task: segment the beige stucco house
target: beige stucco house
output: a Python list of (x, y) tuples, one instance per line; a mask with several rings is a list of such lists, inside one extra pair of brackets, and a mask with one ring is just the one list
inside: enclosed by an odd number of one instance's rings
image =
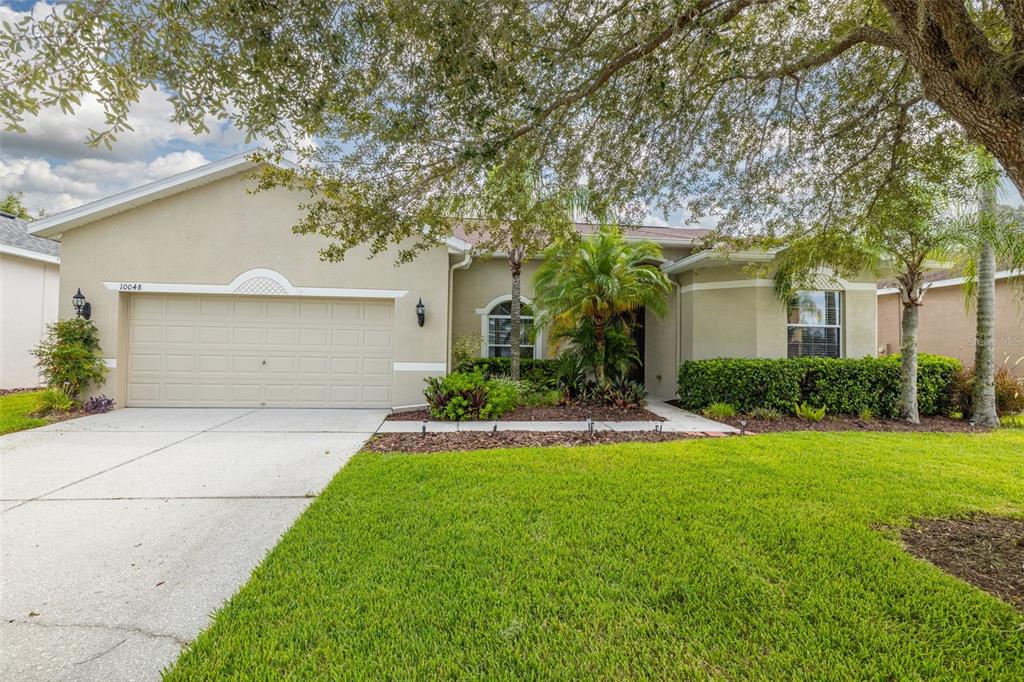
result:
[[(975, 310), (966, 306), (963, 287), (964, 278), (949, 270), (938, 270), (927, 274), (928, 286), (919, 314), (919, 349), (924, 352), (944, 355), (957, 358), (968, 368), (974, 364), (976, 325)], [(1018, 285), (1011, 280), (1020, 274), (1004, 270), (997, 273), (996, 284), (996, 315), (995, 354), (997, 365), (1004, 365), (1017, 375), (1024, 376), (1024, 306)], [(878, 290), (879, 311), (878, 340), (880, 354), (899, 354), (901, 343), (902, 304), (898, 291), (884, 284)]]
[(39, 386), (41, 379), (30, 351), (38, 344), (45, 333), (46, 326), (57, 319), (60, 259), (58, 242), (33, 236), (28, 233), (28, 224), (12, 215), (0, 211), (0, 389), (23, 388)]
[[(71, 297), (79, 287), (90, 302), (110, 370), (104, 391), (122, 406), (260, 406), (405, 407), (422, 404), (423, 378), (448, 372), (453, 338), (481, 333), (483, 355), (507, 355), (510, 276), (504, 260), (480, 258), (467, 234), (455, 235), (406, 264), (396, 266), (394, 252), (370, 258), (368, 249), (355, 249), (340, 263), (322, 262), (317, 253), (327, 243), (319, 238), (293, 235), (291, 227), (300, 217), (300, 198), (283, 189), (250, 194), (252, 163), (244, 156), (237, 156), (38, 221), (33, 233), (62, 242), (61, 316), (73, 315)], [(627, 239), (652, 239), (662, 246), (666, 260), (662, 265), (674, 283), (669, 314), (661, 320), (647, 315), (643, 341), (644, 379), (652, 395), (672, 396), (679, 360), (722, 356), (767, 357), (819, 353), (854, 357), (873, 354), (876, 348), (876, 301), (874, 281), (845, 282), (835, 291), (805, 293), (797, 306), (783, 305), (774, 297), (770, 279), (751, 276), (750, 262), (770, 266), (771, 255), (759, 252), (724, 255), (696, 250), (703, 230), (645, 227), (626, 230)], [(541, 358), (551, 353), (541, 329), (525, 354)], [(524, 272), (524, 301), (532, 300), (533, 263)], [(415, 309), (421, 300), (426, 312), (421, 326)]]

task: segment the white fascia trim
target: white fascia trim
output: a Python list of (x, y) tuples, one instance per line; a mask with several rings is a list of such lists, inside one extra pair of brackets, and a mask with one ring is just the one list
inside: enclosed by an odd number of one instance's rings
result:
[(4, 254), (52, 264), (60, 265), (60, 257), (54, 256), (16, 247), (0, 244), (0, 254)]
[(733, 263), (749, 263), (770, 262), (774, 260), (776, 255), (776, 251), (752, 251), (724, 252), (713, 250), (704, 250), (679, 260), (663, 264), (661, 268), (667, 274), (675, 274), (695, 269), (700, 266), (707, 267), (717, 267)]
[[(925, 284), (925, 289), (938, 288), (963, 285), (966, 281), (966, 277), (958, 277), (940, 280)], [(998, 280), (1008, 279), (1014, 277), (1024, 276), (1024, 272), (1009, 270), (1000, 270), (995, 275), (995, 279)], [(899, 289), (895, 287), (889, 287), (876, 290), (879, 296), (900, 293)]]
[[(51, 237), (109, 215), (125, 210), (135, 204), (158, 198), (162, 194), (170, 194), (180, 188), (186, 188), (232, 175), (247, 167), (257, 167), (250, 157), (259, 150), (250, 150), (132, 189), (49, 216), (33, 221), (30, 226), (30, 234), (43, 237)], [(284, 162), (281, 167), (295, 167), (292, 163)]]
[(273, 270), (265, 268), (256, 268), (242, 273), (227, 284), (171, 283), (159, 283), (128, 281), (105, 281), (104, 285), (110, 290), (129, 293), (166, 293), (273, 296), (282, 294), (267, 294), (243, 292), (237, 290), (249, 280), (258, 278), (273, 280), (285, 291), (284, 296), (309, 297), (343, 298), (399, 299), (409, 293), (405, 290), (342, 288), (304, 287), (293, 286), (285, 276)]
[(447, 364), (444, 362), (393, 362), (393, 370), (397, 372), (447, 372)]
[[(694, 291), (760, 287), (773, 288), (776, 283), (771, 279), (747, 279), (743, 280), (733, 280), (713, 282), (696, 283), (680, 287), (678, 291), (682, 294)], [(830, 290), (856, 291), (861, 290), (873, 290), (876, 285), (872, 283), (849, 282), (844, 280), (838, 280), (838, 287), (834, 287)]]

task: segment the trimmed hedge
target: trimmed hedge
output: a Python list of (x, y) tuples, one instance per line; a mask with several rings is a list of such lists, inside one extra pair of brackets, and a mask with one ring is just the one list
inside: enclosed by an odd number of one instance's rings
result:
[[(900, 356), (889, 356), (881, 358), (843, 359), (819, 358), (766, 359), (714, 359), (683, 362), (679, 368), (677, 395), (683, 408), (700, 410), (716, 402), (730, 403), (742, 414), (756, 409), (772, 409), (791, 414), (795, 405), (804, 402), (817, 407), (825, 407), (827, 414), (857, 415), (864, 408), (870, 409), (876, 416), (890, 418), (899, 417), (900, 383)], [(921, 353), (919, 357), (918, 393), (920, 415), (948, 414), (954, 407), (954, 380), (962, 366), (957, 359)]]
[[(520, 380), (528, 381), (539, 388), (553, 388), (558, 385), (559, 373), (559, 361), (555, 359), (530, 359), (520, 358)], [(487, 379), (502, 377), (508, 377), (510, 372), (510, 358), (477, 358), (459, 364), (455, 371), (472, 373), (479, 371)]]

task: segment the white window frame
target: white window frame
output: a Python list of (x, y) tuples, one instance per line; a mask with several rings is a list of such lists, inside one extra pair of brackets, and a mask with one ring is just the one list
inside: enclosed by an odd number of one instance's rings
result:
[[(481, 344), (480, 355), (484, 358), (489, 357), (489, 347), (488, 338), (489, 332), (488, 321), (491, 316), (491, 312), (497, 305), (511, 301), (511, 294), (503, 294), (490, 301), (487, 305), (475, 310), (481, 321)], [(543, 332), (534, 323), (534, 341), (532, 345), (534, 359), (541, 359), (543, 355)], [(533, 300), (527, 297), (520, 296), (521, 304), (533, 307)]]
[(788, 319), (790, 303), (786, 304), (787, 354), (787, 358), (794, 357), (831, 357), (829, 356), (789, 356), (788, 332), (789, 328), (825, 328), (838, 330), (838, 358), (845, 358), (844, 318), (845, 312), (844, 291), (840, 289), (815, 289), (798, 291), (796, 295), (810, 293), (837, 293), (837, 307), (836, 314), (837, 324), (833, 325), (827, 324), (812, 324), (790, 323)]

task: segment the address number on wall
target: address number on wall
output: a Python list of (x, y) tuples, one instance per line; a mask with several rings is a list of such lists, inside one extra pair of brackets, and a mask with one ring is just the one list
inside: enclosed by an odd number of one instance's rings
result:
[(132, 283), (124, 282), (119, 284), (119, 291), (142, 291), (144, 286), (140, 283)]

